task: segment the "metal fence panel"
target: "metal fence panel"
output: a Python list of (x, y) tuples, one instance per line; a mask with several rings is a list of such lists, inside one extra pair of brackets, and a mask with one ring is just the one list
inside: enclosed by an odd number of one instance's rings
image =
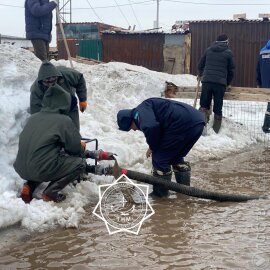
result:
[(164, 62), (163, 57), (164, 34), (145, 34), (141, 33), (135, 34), (115, 34), (103, 33), (102, 37), (103, 51), (103, 61), (106, 62), (114, 61), (123, 62), (135, 65), (140, 65), (152, 70), (159, 71), (163, 71)]
[[(74, 39), (67, 39), (67, 41), (69, 49), (71, 56), (72, 57), (76, 57), (78, 54), (78, 44), (79, 46), (78, 40)], [(58, 55), (58, 59), (63, 59), (67, 60), (68, 58), (67, 52), (65, 47), (64, 40), (59, 40), (57, 41)]]
[(98, 40), (80, 40), (79, 43), (79, 56), (87, 58), (94, 59), (100, 61), (102, 61), (102, 44), (100, 39), (96, 39)]

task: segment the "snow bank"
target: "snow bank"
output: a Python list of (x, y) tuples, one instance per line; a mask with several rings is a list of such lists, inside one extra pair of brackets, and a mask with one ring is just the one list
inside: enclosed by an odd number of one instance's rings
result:
[[(0, 55), (1, 59), (0, 66), (0, 156), (0, 228), (12, 225), (19, 222), (30, 230), (45, 230), (55, 226), (72, 227), (77, 227), (81, 218), (84, 214), (84, 206), (93, 200), (97, 200), (98, 190), (98, 184), (113, 181), (112, 177), (104, 177), (92, 176), (92, 182), (83, 182), (75, 187), (68, 187), (64, 190), (68, 195), (67, 200), (61, 204), (49, 203), (34, 199), (29, 205), (25, 205), (17, 196), (24, 181), (15, 172), (12, 165), (17, 152), (18, 138), (28, 116), (27, 109), (29, 105), (30, 87), (37, 75), (40, 63), (33, 54), (25, 50), (12, 48), (12, 46), (0, 45)], [(119, 131), (116, 122), (116, 115), (119, 110), (125, 108), (133, 108), (145, 99), (151, 97), (159, 97), (165, 86), (165, 81), (169, 81), (181, 86), (196, 86), (196, 78), (191, 75), (173, 75), (151, 71), (141, 67), (117, 62), (92, 66), (75, 63), (75, 68), (83, 73), (87, 82), (89, 106), (84, 114), (80, 114), (82, 137), (97, 138), (101, 149), (117, 153), (119, 162), (121, 166), (148, 173), (151, 167), (151, 161), (145, 158), (145, 152), (148, 148), (142, 133), (132, 131), (128, 133)], [(201, 159), (205, 160), (215, 158), (221, 158), (245, 148), (257, 141), (249, 136), (243, 127), (226, 119), (219, 135), (217, 135), (210, 129), (207, 136), (201, 137), (186, 159), (195, 162)], [(67, 61), (52, 62), (57, 65), (70, 65)], [(93, 149), (94, 145), (89, 144), (89, 149)]]

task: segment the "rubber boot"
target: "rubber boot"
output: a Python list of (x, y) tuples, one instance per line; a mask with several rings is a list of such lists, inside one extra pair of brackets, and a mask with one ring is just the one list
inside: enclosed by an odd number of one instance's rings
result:
[(44, 201), (48, 201), (61, 202), (66, 199), (66, 196), (64, 194), (60, 194), (59, 191), (65, 188), (68, 184), (73, 182), (79, 176), (81, 172), (81, 168), (80, 170), (77, 170), (70, 174), (60, 179), (55, 181), (51, 181), (50, 183), (44, 191), (42, 197)]
[[(155, 197), (165, 197), (169, 195), (169, 193), (168, 189), (163, 186), (158, 184), (154, 184), (153, 187), (153, 192), (149, 195)], [(166, 173), (158, 170), (154, 168), (152, 174), (154, 176), (160, 178), (165, 180), (163, 181), (171, 181), (172, 176), (172, 172), (171, 171)]]
[(33, 193), (36, 188), (40, 183), (38, 182), (31, 181), (27, 181), (23, 186), (21, 190), (20, 197), (25, 203), (30, 203), (33, 198)]
[(265, 115), (264, 122), (264, 123), (262, 127), (263, 132), (266, 133), (270, 133), (270, 112), (267, 111)]
[(174, 165), (173, 166), (173, 170), (175, 174), (176, 181), (177, 183), (185, 185), (190, 186), (191, 173), (191, 169), (190, 164), (189, 162), (185, 162)]
[(213, 129), (215, 132), (215, 133), (219, 133), (219, 131), (221, 127), (222, 120), (222, 116), (221, 115), (217, 115), (215, 114), (214, 116)]

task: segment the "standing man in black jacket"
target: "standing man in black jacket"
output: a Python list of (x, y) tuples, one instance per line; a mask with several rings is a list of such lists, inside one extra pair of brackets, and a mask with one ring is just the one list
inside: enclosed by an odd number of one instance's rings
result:
[(213, 128), (216, 133), (218, 133), (220, 129), (222, 120), (222, 115), (223, 99), (225, 91), (230, 89), (230, 85), (233, 78), (235, 65), (234, 64), (232, 51), (228, 47), (229, 40), (226, 34), (221, 34), (214, 43), (207, 49), (202, 57), (199, 62), (198, 67), (198, 78), (202, 83), (202, 91), (200, 101), (200, 109), (205, 115), (206, 124), (209, 120), (209, 113), (211, 102), (213, 96), (214, 102), (213, 108), (214, 116), (214, 121)]

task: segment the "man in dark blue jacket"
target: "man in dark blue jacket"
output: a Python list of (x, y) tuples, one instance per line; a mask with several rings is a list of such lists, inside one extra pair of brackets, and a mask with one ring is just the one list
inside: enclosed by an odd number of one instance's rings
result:
[(32, 41), (35, 55), (42, 61), (44, 60), (48, 60), (49, 50), (49, 44), (51, 40), (52, 22), (52, 11), (56, 8), (57, 4), (57, 0), (53, 0), (49, 2), (49, 0), (25, 0), (25, 14), (26, 34), (26, 38)]
[[(257, 66), (257, 86), (260, 87), (266, 88), (270, 88), (270, 39), (265, 46), (260, 51), (260, 55)], [(268, 102), (267, 110), (266, 110), (263, 127), (262, 128), (265, 133), (270, 133), (270, 102)]]
[(205, 115), (205, 120), (207, 124), (209, 117), (209, 111), (213, 95), (214, 103), (213, 107), (214, 117), (214, 121), (213, 128), (216, 133), (218, 133), (220, 129), (222, 120), (222, 115), (223, 99), (226, 88), (229, 90), (231, 82), (233, 78), (235, 65), (234, 66), (233, 56), (231, 51), (228, 47), (228, 39), (227, 35), (223, 34), (219, 35), (215, 43), (206, 50), (200, 61), (198, 65), (198, 79), (201, 79), (202, 85), (202, 91), (200, 101), (200, 109)]
[[(175, 174), (176, 181), (181, 184), (190, 185), (190, 167), (189, 163), (184, 161), (184, 158), (195, 144), (201, 135), (205, 124), (203, 114), (189, 105), (179, 102), (158, 98), (149, 98), (133, 109), (120, 110), (117, 115), (117, 121), (120, 130), (129, 131), (130, 129), (142, 131), (146, 137), (146, 141), (149, 146), (145, 156), (150, 157), (152, 154), (153, 175), (170, 181), (172, 176), (171, 165)], [(166, 196), (168, 193), (167, 189), (158, 185), (153, 185), (153, 194), (160, 197)]]

